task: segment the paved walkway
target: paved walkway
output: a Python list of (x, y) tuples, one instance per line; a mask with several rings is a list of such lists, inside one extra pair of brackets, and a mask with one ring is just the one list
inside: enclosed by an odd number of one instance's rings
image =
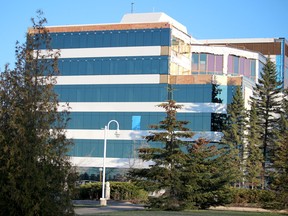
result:
[[(139, 210), (143, 210), (144, 206), (140, 204), (133, 204), (129, 202), (117, 201), (115, 201), (111, 200), (107, 202), (107, 206), (101, 207), (100, 205), (100, 201), (98, 200), (74, 200), (73, 202), (75, 206), (79, 206), (81, 207), (76, 207), (75, 210), (76, 215), (80, 216), (81, 215), (85, 215), (101, 213), (119, 211)], [(237, 211), (241, 211), (246, 212), (244, 211), (253, 212), (270, 212), (287, 213), (287, 211), (274, 211), (260, 208), (238, 207), (231, 207), (220, 206), (216, 207), (210, 207), (211, 210), (224, 210)]]
[(144, 208), (144, 206), (139, 204), (133, 204), (129, 202), (116, 201), (112, 201), (112, 200), (107, 202), (107, 206), (102, 206), (101, 208), (99, 200), (75, 200), (73, 201), (74, 205), (84, 206), (86, 207), (76, 207), (75, 210), (76, 215), (86, 215), (100, 213), (110, 212), (117, 211), (121, 211), (126, 210), (124, 211), (133, 210), (143, 210)]

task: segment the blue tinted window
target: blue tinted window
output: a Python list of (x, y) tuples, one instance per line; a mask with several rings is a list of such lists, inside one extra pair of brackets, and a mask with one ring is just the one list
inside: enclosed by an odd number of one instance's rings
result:
[(239, 74), (239, 57), (234, 56), (234, 60), (233, 58), (234, 62), (233, 66), (234, 64), (234, 74), (237, 74), (235, 75)]
[(58, 64), (60, 71), (60, 75), (99, 75), (122, 74), (168, 74), (168, 56), (150, 56), (152, 57), (146, 56), (148, 57), (124, 57), (102, 58), (84, 58), (62, 59), (59, 60)]
[(255, 76), (256, 74), (256, 61), (254, 60), (250, 60), (251, 68), (251, 76)]
[[(73, 139), (75, 145), (71, 148), (71, 149), (68, 154), (69, 156), (86, 157), (103, 157), (104, 140), (93, 140)], [(106, 157), (109, 158), (131, 158), (133, 154), (132, 150), (139, 148), (140, 146), (140, 142), (135, 142), (131, 140), (108, 140), (107, 143), (107, 152)]]
[(59, 96), (60, 101), (65, 102), (138, 102), (156, 102), (163, 101), (167, 100), (167, 84), (134, 84), (126, 85), (116, 84), (114, 85), (105, 84), (101, 85), (57, 85), (54, 87), (56, 92)]
[(99, 31), (76, 32), (56, 33), (50, 33), (52, 41), (51, 46), (56, 49), (67, 48), (73, 48), (110, 47), (136, 46), (170, 46), (170, 29), (137, 29), (137, 30)]
[(212, 99), (212, 85), (210, 84), (196, 84), (190, 85), (192, 84), (188, 84), (186, 85), (173, 85), (173, 87), (175, 90), (173, 93), (173, 97), (177, 102), (204, 103), (210, 103)]
[[(141, 130), (149, 130), (151, 125), (157, 124), (166, 117), (166, 113), (134, 112), (80, 112), (71, 112), (70, 117), (71, 119), (68, 124), (68, 129), (99, 129), (104, 127), (111, 119), (115, 119), (119, 122), (121, 130), (136, 130), (137, 128), (141, 128)], [(189, 122), (187, 126), (190, 130), (195, 131), (210, 131), (211, 123), (211, 113), (177, 113), (177, 120), (184, 120)]]

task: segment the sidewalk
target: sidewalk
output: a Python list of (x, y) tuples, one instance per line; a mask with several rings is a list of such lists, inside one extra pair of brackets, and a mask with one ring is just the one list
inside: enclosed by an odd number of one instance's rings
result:
[[(107, 206), (101, 206), (100, 207), (99, 200), (74, 200), (73, 202), (76, 207), (74, 208), (76, 215), (85, 215), (92, 214), (109, 212), (118, 211), (139, 210), (143, 210), (144, 208), (144, 206), (139, 204), (133, 204), (129, 202), (118, 201), (114, 201), (110, 200), (107, 202)], [(79, 206), (81, 207), (77, 207), (77, 205)]]

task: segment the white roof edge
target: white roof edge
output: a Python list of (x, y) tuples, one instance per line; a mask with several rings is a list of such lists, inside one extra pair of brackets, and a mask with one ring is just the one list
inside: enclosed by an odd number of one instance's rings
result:
[(163, 22), (167, 22), (171, 24), (178, 29), (187, 34), (188, 34), (188, 32), (186, 26), (183, 25), (166, 14), (162, 12), (155, 12), (151, 13), (129, 13), (124, 15), (120, 23), (152, 23)]
[(120, 24), (118, 23), (102, 23), (98, 24), (98, 23), (96, 24), (77, 24), (61, 25), (49, 26), (45, 26), (45, 28), (48, 28), (61, 27), (59, 28), (64, 27), (75, 27), (90, 26), (99, 26), (103, 25), (103, 26), (107, 25), (111, 25)]
[(241, 49), (237, 48), (228, 47), (224, 45), (218, 46), (208, 45), (198, 44), (200, 45), (193, 44), (192, 47), (192, 52), (198, 52), (196, 51), (205, 52), (216, 54), (222, 54), (224, 53), (237, 55), (249, 58), (253, 58), (258, 59), (262, 62), (264, 62), (266, 61), (266, 57), (261, 53), (256, 51), (246, 50)]
[(233, 39), (204, 39), (198, 40), (201, 42), (207, 44), (231, 43), (259, 43), (272, 42), (276, 41), (274, 40), (279, 38), (277, 38), (237, 38)]

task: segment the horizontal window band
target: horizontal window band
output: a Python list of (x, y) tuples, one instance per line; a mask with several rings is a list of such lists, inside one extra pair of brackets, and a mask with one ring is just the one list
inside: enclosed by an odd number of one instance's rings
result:
[[(144, 47), (143, 46), (139, 47), (118, 47), (96, 48), (86, 48), (70, 49), (52, 50), (52, 52), (59, 52), (61, 58), (89, 58), (96, 57), (94, 58), (101, 57), (121, 57), (128, 56), (126, 57), (135, 56), (157, 56), (168, 55), (169, 50), (164, 47), (158, 46), (148, 46)], [(50, 57), (47, 56), (47, 50), (41, 50), (40, 52), (40, 56), (43, 56), (49, 59)]]
[(114, 84), (159, 84), (160, 82), (160, 75), (158, 74), (151, 74), (147, 75), (101, 75), (95, 76), (91, 75), (83, 76), (55, 76), (57, 83), (56, 85), (80, 85), (109, 84), (109, 85)]
[[(157, 106), (163, 102), (106, 102), (108, 103), (102, 102), (82, 102), (84, 103), (78, 102), (76, 103), (72, 102), (68, 102), (72, 112), (133, 112), (164, 112), (163, 108)], [(227, 106), (226, 104), (214, 103), (178, 103), (184, 106), (182, 109), (178, 110), (178, 113), (221, 113), (225, 114)], [(65, 107), (66, 103), (62, 103), (60, 102), (58, 111), (62, 111)]]
[[(114, 140), (113, 142), (117, 143), (121, 143), (127, 145), (131, 145), (135, 140), (140, 144), (145, 144), (146, 142), (143, 136), (147, 136), (153, 130), (125, 130), (121, 129), (121, 125), (119, 124), (119, 132), (116, 137), (115, 132), (116, 134), (116, 128), (111, 126), (107, 132), (106, 138), (110, 141)], [(81, 142), (94, 143), (103, 143), (104, 135), (104, 128), (100, 129), (97, 128), (88, 130), (80, 129), (66, 129), (66, 135), (68, 139), (73, 139), (73, 141), (77, 143), (80, 139)], [(191, 131), (195, 134), (192, 139), (188, 139), (185, 141), (194, 141), (201, 137), (211, 141), (212, 142), (219, 142), (222, 136), (222, 132), (208, 131)], [(98, 145), (102, 146), (101, 144)]]
[[(105, 163), (106, 168), (148, 168), (151, 163), (147, 162), (145, 162), (139, 159), (129, 158), (106, 158)], [(103, 157), (76, 157), (72, 156), (74, 157), (70, 157), (70, 161), (73, 165), (73, 166), (85, 168), (84, 167), (90, 168), (88, 167), (103, 167)]]
[[(116, 47), (139, 46), (156, 46), (154, 45), (169, 46), (170, 44), (171, 32), (171, 28), (137, 29), (129, 29), (130, 26), (126, 26), (129, 28), (127, 29), (111, 30), (102, 30), (82, 31), (68, 31), (78, 27), (65, 27), (67, 30), (67, 32), (54, 32), (49, 34), (51, 38), (51, 46), (58, 49), (67, 48), (102, 47)], [(57, 31), (56, 28), (52, 28), (51, 31)], [(102, 28), (99, 24), (97, 28)], [(81, 26), (81, 30), (86, 27)], [(46, 45), (42, 44), (42, 49)], [(92, 27), (88, 27), (89, 30)], [(62, 27), (61, 30), (64, 28)]]
[[(122, 75), (137, 74), (141, 75), (146, 74), (168, 74), (169, 68), (168, 69), (169, 61), (169, 56), (132, 56), (130, 57), (126, 56), (121, 57), (102, 57), (80, 58), (60, 58), (58, 61), (58, 65), (59, 71), (61, 76), (80, 75)], [(50, 58), (39, 61), (43, 63), (47, 62), (47, 66), (49, 70), (53, 70)]]

